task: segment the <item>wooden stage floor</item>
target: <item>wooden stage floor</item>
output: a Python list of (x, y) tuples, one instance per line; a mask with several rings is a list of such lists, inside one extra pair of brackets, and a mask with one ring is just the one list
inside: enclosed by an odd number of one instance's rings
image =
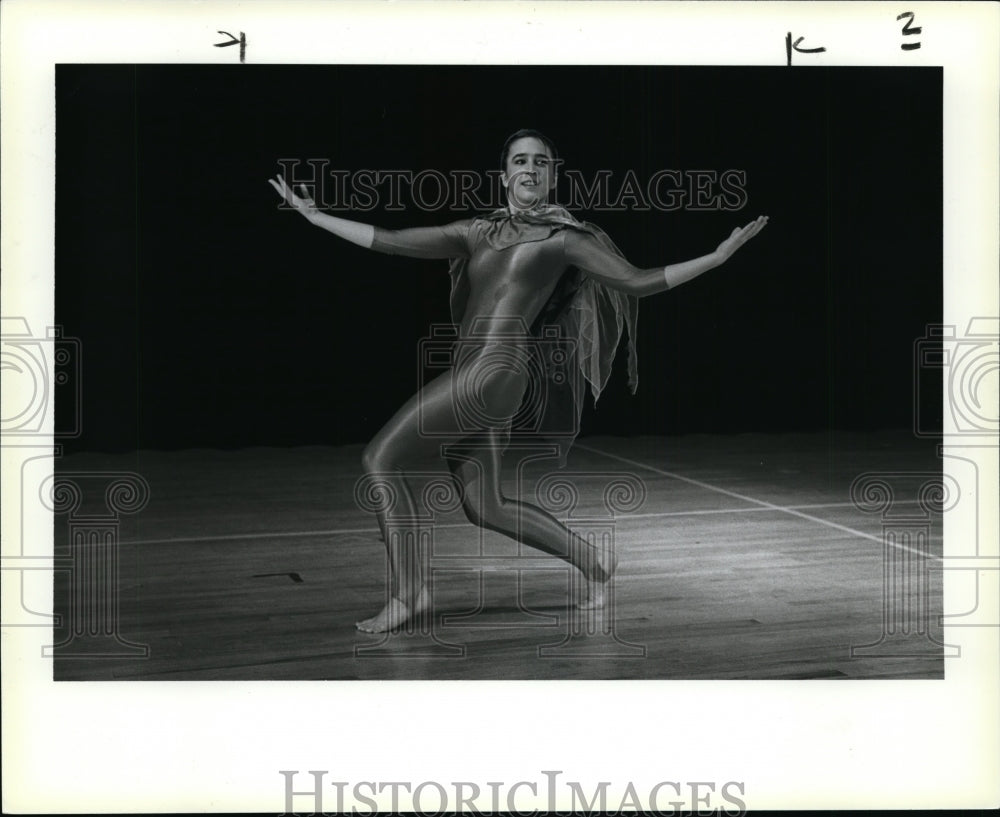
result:
[[(871, 434), (837, 433), (621, 438), (592, 436), (578, 441), (563, 472), (544, 459), (505, 473), (506, 493), (534, 501), (539, 480), (566, 478), (579, 490), (577, 507), (556, 514), (574, 528), (612, 537), (620, 560), (611, 603), (603, 613), (582, 613), (568, 604), (572, 572), (559, 561), (468, 524), (460, 511), (439, 511), (433, 521), (433, 615), (410, 631), (381, 637), (357, 632), (353, 622), (376, 612), (386, 597), (386, 560), (373, 517), (354, 502), (362, 446), (80, 454), (57, 460), (57, 474), (131, 471), (149, 482), (149, 503), (140, 513), (120, 518), (114, 637), (147, 648), (144, 656), (106, 648), (107, 657), (92, 656), (85, 633), (56, 651), (55, 680), (694, 679), (943, 678), (941, 631), (941, 515), (927, 516), (925, 545), (898, 538), (885, 550), (883, 514), (859, 509), (849, 495), (852, 482), (864, 472), (941, 473), (936, 444), (899, 431)], [(633, 512), (612, 512), (604, 496), (609, 482), (625, 478), (645, 492), (645, 501)], [(65, 616), (53, 639), (62, 643), (87, 614), (69, 606), (71, 579), (56, 573), (56, 609)], [(898, 496), (895, 511), (921, 515), (916, 495)], [(56, 551), (68, 543), (69, 524), (56, 516)], [(919, 611), (903, 632), (898, 610)]]

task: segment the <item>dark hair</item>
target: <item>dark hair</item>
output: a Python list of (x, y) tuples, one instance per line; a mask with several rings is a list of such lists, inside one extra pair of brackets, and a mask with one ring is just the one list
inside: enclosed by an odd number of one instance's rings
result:
[(558, 159), (558, 152), (553, 142), (547, 137), (539, 131), (532, 129), (520, 129), (507, 138), (502, 148), (500, 165), (501, 169), (506, 169), (506, 163), (511, 146), (513, 142), (521, 138), (530, 137), (535, 138), (542, 142), (547, 148), (551, 154), (551, 158), (554, 160)]

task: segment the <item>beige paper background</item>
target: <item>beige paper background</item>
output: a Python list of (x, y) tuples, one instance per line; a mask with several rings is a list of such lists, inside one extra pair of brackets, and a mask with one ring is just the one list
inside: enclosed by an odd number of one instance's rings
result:
[[(612, 781), (610, 804), (630, 781), (641, 794), (660, 781), (742, 781), (748, 808), (983, 807), (1000, 803), (997, 690), (1000, 628), (949, 627), (946, 642), (961, 646), (962, 657), (946, 661), (946, 681), (792, 682), (552, 682), (52, 683), (51, 664), (40, 656), (51, 635), (43, 628), (3, 628), (3, 807), (6, 812), (183, 811), (283, 811), (285, 787), (279, 769), (298, 769), (297, 788), (309, 787), (308, 769), (328, 770), (327, 780), (475, 782), (532, 780), (539, 785), (538, 807), (545, 808), (543, 770), (558, 770), (590, 791), (598, 780)], [(58, 2), (7, 0), (0, 7), (0, 111), (2, 115), (2, 313), (26, 318), (35, 331), (53, 324), (54, 64), (62, 62), (220, 63), (238, 62), (238, 48), (214, 49), (219, 30), (247, 32), (247, 63), (581, 63), (785, 65), (785, 32), (828, 51), (796, 57), (796, 65), (944, 65), (945, 322), (963, 331), (971, 317), (998, 315), (998, 5), (981, 3), (627, 3)], [(979, 491), (980, 519), (946, 518), (945, 557), (982, 555), (997, 558), (997, 449), (973, 452), (979, 466), (978, 487), (956, 470), (964, 491)], [(3, 448), (3, 555), (6, 560), (24, 531), (46, 531), (45, 509), (21, 500), (20, 472), (13, 449)], [(945, 611), (958, 614), (980, 604), (981, 623), (1000, 622), (1000, 571), (980, 575), (978, 600), (968, 572), (945, 573)], [(896, 14), (910, 10), (923, 30), (919, 51), (902, 52)], [(4, 620), (19, 601), (4, 575)], [(521, 789), (517, 804), (531, 806), (530, 791)]]

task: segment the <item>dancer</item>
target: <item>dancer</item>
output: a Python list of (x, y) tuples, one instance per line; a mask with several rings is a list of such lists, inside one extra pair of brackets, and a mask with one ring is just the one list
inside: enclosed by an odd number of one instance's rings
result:
[[(512, 364), (528, 355), (533, 332), (541, 322), (560, 324), (577, 344), (576, 367), (580, 377), (570, 377), (570, 383), (588, 382), (595, 398), (605, 386), (622, 330), (628, 330), (630, 386), (636, 388), (635, 326), (637, 298), (668, 290), (722, 264), (768, 223), (766, 215), (736, 229), (709, 254), (665, 267), (639, 269), (629, 263), (600, 228), (574, 219), (565, 209), (547, 202), (557, 180), (557, 152), (551, 141), (535, 130), (521, 130), (508, 137), (501, 152), (502, 179), (508, 206), (484, 216), (457, 221), (443, 226), (388, 230), (322, 213), (307, 194), (297, 195), (280, 175), (268, 183), (310, 222), (349, 242), (383, 253), (450, 260), (452, 281), (451, 308), (460, 336), (452, 367), (422, 388), (395, 413), (363, 451), (363, 470), (390, 485), (405, 516), (417, 516), (416, 505), (406, 480), (406, 467), (443, 455), (462, 498), (464, 512), (471, 523), (498, 532), (567, 561), (584, 575), (587, 593), (578, 606), (587, 609), (603, 607), (606, 586), (615, 571), (615, 556), (590, 545), (541, 508), (504, 495), (501, 488), (501, 457), (512, 421), (530, 383), (524, 367)], [(358, 629), (374, 633), (395, 629), (430, 606), (425, 574), (416, 543), (389, 540), (384, 512), (377, 517), (388, 552), (392, 582), (388, 604), (373, 617), (357, 622)], [(546, 412), (580, 412), (584, 388), (571, 388), (568, 406), (554, 399)], [(562, 459), (569, 441), (562, 439)]]

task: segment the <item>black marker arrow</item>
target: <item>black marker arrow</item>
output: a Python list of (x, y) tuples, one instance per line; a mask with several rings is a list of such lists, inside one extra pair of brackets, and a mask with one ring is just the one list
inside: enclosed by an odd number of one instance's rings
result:
[(214, 44), (215, 47), (226, 47), (239, 44), (240, 48), (240, 62), (244, 64), (245, 60), (246, 40), (244, 32), (240, 32), (239, 38), (237, 38), (229, 32), (220, 30), (217, 33), (230, 37), (230, 41), (221, 43)]

